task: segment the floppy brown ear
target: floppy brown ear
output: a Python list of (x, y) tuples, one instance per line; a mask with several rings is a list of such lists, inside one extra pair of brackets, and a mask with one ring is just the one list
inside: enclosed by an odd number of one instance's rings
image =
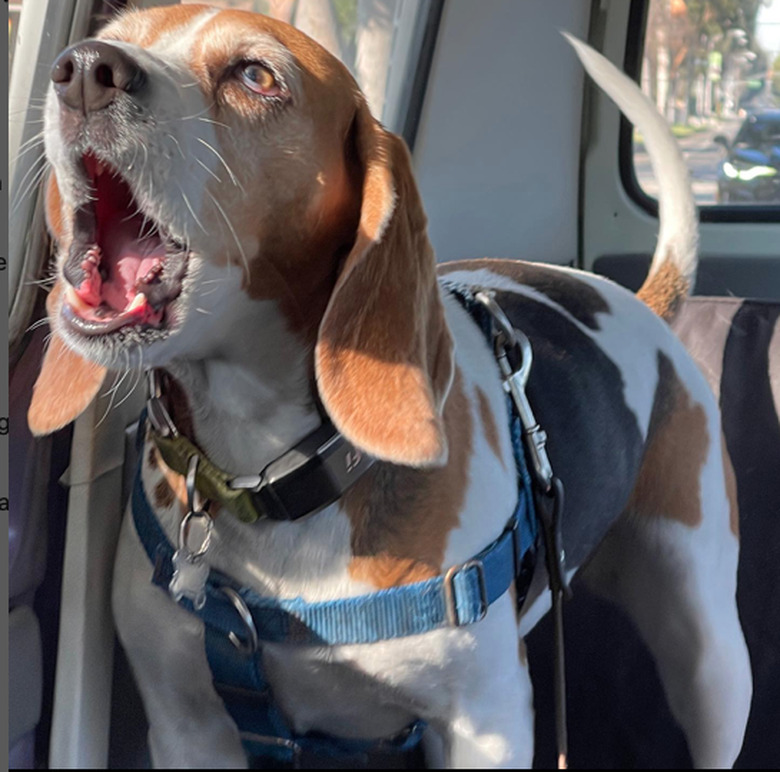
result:
[(337, 428), (354, 444), (377, 458), (405, 465), (426, 466), (443, 464), (447, 457), (447, 443), (441, 413), (453, 376), (453, 344), (445, 319), (436, 279), (434, 254), (426, 233), (427, 222), (412, 174), (410, 156), (404, 143), (374, 120), (365, 104), (360, 105), (355, 120), (355, 142), (363, 173), (361, 211), (357, 239), (344, 264), (320, 326), (315, 358), (320, 398)]
[[(34, 387), (32, 399), (28, 413), (28, 424), (32, 434), (38, 436), (48, 434), (61, 428), (77, 418), (86, 408), (95, 396), (105, 377), (106, 369), (79, 356), (68, 347), (55, 330), (44, 355), (42, 368)], [(58, 280), (47, 298), (46, 305), (50, 319), (56, 313), (59, 299), (62, 292), (62, 284)]]

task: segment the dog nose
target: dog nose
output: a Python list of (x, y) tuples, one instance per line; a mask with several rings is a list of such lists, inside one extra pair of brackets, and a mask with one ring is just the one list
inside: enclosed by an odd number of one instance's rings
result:
[(69, 47), (59, 55), (52, 66), (51, 75), (55, 90), (61, 102), (71, 109), (80, 111), (85, 115), (99, 110), (111, 104), (119, 93), (133, 94), (139, 91), (146, 82), (145, 72), (129, 55), (116, 46), (100, 41), (86, 41)]

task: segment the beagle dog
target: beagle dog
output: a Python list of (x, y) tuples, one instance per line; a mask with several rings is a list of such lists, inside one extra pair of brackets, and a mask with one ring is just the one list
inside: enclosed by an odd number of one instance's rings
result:
[[(491, 291), (513, 324), (528, 335), (535, 355), (527, 394), (548, 439), (551, 464), (567, 488), (561, 533), (568, 572), (626, 609), (655, 657), (668, 699), (698, 766), (731, 766), (740, 750), (751, 698), (751, 670), (735, 604), (738, 533), (733, 472), (722, 441), (718, 406), (704, 378), (666, 323), (690, 287), (696, 270), (696, 216), (683, 163), (662, 121), (630, 81), (581, 43), (572, 41), (587, 68), (642, 131), (660, 182), (661, 230), (649, 276), (638, 297), (586, 272), (503, 260), (478, 260), (436, 265), (405, 144), (375, 121), (347, 68), (291, 26), (255, 14), (192, 4), (123, 13), (94, 38), (67, 48), (53, 66), (45, 114), (45, 142), (52, 171), (45, 191), (48, 225), (58, 246), (57, 281), (47, 303), (53, 333), (28, 416), (35, 433), (48, 433), (74, 419), (97, 393), (108, 371), (158, 367), (170, 382), (168, 409), (180, 430), (212, 463), (236, 475), (253, 475), (321, 425), (321, 408), (351, 445), (377, 461), (337, 502), (298, 522), (259, 521), (250, 525), (216, 510), (208, 557), (211, 566), (264, 597), (326, 601), (430, 579), (471, 558), (501, 534), (518, 497), (517, 479), (499, 368), (480, 328), (438, 279)], [(270, 643), (261, 647), (265, 670), (279, 708), (297, 732), (318, 731), (341, 737), (388, 738), (418, 717), (428, 722), (433, 766), (530, 767), (533, 750), (532, 692), (522, 639), (549, 607), (544, 561), (540, 560), (522, 609), (504, 592), (479, 622), (375, 643), (330, 646)], [(247, 764), (237, 729), (214, 688), (204, 649), (204, 623), (149, 580), (153, 569), (130, 517), (125, 519), (117, 557), (113, 592), (115, 620), (148, 712), (152, 760), (159, 767), (241, 767)], [(186, 486), (147, 438), (142, 451), (142, 484), (161, 527), (174, 544), (186, 507)]]

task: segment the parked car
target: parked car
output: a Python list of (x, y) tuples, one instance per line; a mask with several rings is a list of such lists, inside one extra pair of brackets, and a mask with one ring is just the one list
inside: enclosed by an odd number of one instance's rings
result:
[(727, 156), (721, 163), (718, 173), (718, 204), (780, 202), (780, 110), (771, 110), (748, 116), (731, 144), (723, 135), (716, 136), (713, 140), (727, 149)]

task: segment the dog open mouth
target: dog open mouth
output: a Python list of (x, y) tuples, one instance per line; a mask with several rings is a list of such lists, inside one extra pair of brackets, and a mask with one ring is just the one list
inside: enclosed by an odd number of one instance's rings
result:
[(63, 315), (72, 328), (87, 336), (106, 335), (129, 327), (159, 329), (166, 327), (169, 306), (180, 295), (188, 258), (187, 248), (165, 232), (164, 228), (141, 212), (128, 184), (117, 171), (90, 154), (83, 156), (84, 169), (94, 191), (94, 199), (76, 210), (73, 241), (64, 269), (67, 286)]

